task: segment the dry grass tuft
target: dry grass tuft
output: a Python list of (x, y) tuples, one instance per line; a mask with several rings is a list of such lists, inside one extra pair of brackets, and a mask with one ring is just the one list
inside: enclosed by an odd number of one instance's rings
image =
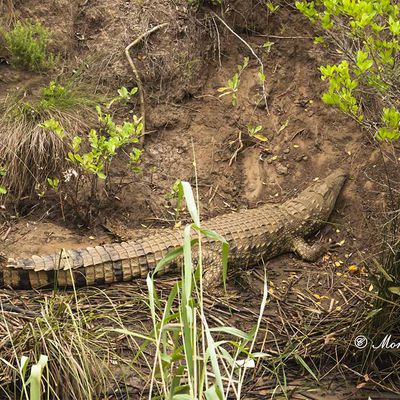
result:
[(73, 94), (68, 104), (42, 106), (39, 99), (32, 100), (4, 98), (0, 105), (0, 151), (1, 157), (0, 161), (6, 168), (7, 172), (1, 183), (8, 188), (9, 193), (16, 202), (24, 198), (36, 198), (45, 191), (47, 184), (47, 178), (62, 177), (64, 172), (68, 170), (70, 166), (66, 160), (66, 156), (68, 149), (67, 141), (61, 140), (57, 135), (42, 128), (40, 124), (49, 119), (54, 119), (60, 122), (68, 135), (75, 135), (84, 131), (98, 122), (92, 103), (94, 103), (93, 96), (89, 91), (86, 100), (84, 92), (77, 97)]
[[(2, 340), (0, 342), (0, 391), (10, 399), (17, 398), (21, 389), (19, 374), (12, 366), (17, 367), (21, 355), (28, 356), (30, 360), (38, 360), (41, 353), (49, 357), (49, 378), (45, 385), (50, 391), (50, 398), (81, 400), (107, 398), (126, 391), (125, 382), (129, 376), (128, 371), (135, 370), (129, 364), (135, 344), (132, 340), (122, 338), (110, 331), (109, 327), (125, 328), (127, 305), (131, 311), (131, 305), (140, 310), (140, 299), (127, 294), (129, 300), (121, 294), (126, 301), (125, 306), (121, 308), (121, 302), (110, 293), (96, 289), (88, 289), (77, 293), (48, 292), (31, 299), (27, 300), (31, 294), (24, 293), (20, 298), (30, 302), (30, 311), (19, 310), (19, 314), (2, 310), (0, 316), (0, 332)], [(129, 320), (133, 324), (137, 317), (131, 312)], [(2, 296), (3, 306), (7, 309), (6, 296)]]

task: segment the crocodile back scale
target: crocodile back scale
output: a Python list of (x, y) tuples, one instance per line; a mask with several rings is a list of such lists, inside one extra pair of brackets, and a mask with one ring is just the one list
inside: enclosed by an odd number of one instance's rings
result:
[[(217, 232), (227, 240), (230, 246), (228, 261), (229, 269), (258, 263), (262, 260), (267, 260), (281, 254), (293, 251), (306, 260), (313, 261), (319, 257), (323, 249), (319, 245), (309, 246), (303, 239), (319, 230), (328, 220), (347, 176), (344, 170), (336, 170), (324, 179), (316, 182), (303, 191), (298, 196), (279, 205), (266, 204), (257, 208), (219, 216), (204, 222), (203, 227)], [(145, 277), (169, 252), (183, 243), (183, 230), (164, 229), (160, 232), (135, 240), (73, 250), (64, 250), (55, 254), (17, 259), (0, 259), (0, 285), (20, 289), (40, 288), (58, 286), (63, 287), (110, 284), (116, 282), (127, 282), (140, 277)], [(206, 271), (211, 271), (210, 276), (218, 277), (221, 271), (220, 244), (209, 239), (204, 239), (203, 263)], [(159, 275), (179, 269), (180, 259), (164, 266)]]

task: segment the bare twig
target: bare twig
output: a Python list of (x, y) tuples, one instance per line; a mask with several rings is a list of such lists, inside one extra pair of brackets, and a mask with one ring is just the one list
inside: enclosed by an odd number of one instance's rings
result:
[(218, 49), (218, 54), (219, 66), (222, 67), (221, 56), (221, 49), (220, 36), (219, 32), (218, 27), (215, 21), (215, 18), (212, 18), (212, 19), (215, 29), (217, 37)]
[(143, 145), (144, 135), (146, 134), (145, 125), (145, 102), (143, 86), (140, 78), (139, 74), (130, 54), (130, 49), (136, 45), (141, 41), (152, 33), (170, 24), (168, 23), (164, 23), (159, 25), (158, 25), (145, 32), (139, 36), (125, 48), (125, 53), (132, 70), (135, 76), (137, 85), (139, 90), (140, 106), (140, 111), (142, 119), (143, 126), (142, 135), (140, 140)]

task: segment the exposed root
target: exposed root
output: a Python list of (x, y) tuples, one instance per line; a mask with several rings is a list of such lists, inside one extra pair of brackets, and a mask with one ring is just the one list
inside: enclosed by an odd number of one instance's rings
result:
[(235, 151), (231, 157), (229, 162), (229, 166), (231, 166), (236, 159), (238, 154), (242, 149), (244, 147), (243, 142), (241, 138), (242, 137), (242, 133), (243, 132), (239, 131), (238, 138), (233, 142), (234, 144), (237, 140), (239, 142), (239, 146)]
[(125, 48), (125, 53), (132, 70), (136, 78), (137, 84), (139, 91), (140, 107), (140, 111), (142, 119), (143, 126), (142, 135), (140, 139), (140, 143), (143, 144), (144, 141), (144, 137), (146, 133), (145, 114), (145, 100), (143, 86), (139, 74), (131, 56), (130, 55), (130, 49), (136, 45), (141, 41), (152, 33), (160, 29), (169, 25), (169, 23), (165, 23), (158, 25), (145, 32), (138, 37)]

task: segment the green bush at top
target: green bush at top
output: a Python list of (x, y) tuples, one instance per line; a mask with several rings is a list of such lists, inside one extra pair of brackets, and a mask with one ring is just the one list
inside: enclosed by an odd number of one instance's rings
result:
[[(320, 67), (322, 79), (328, 82), (328, 89), (323, 95), (323, 102), (335, 106), (374, 132), (376, 137), (381, 140), (386, 139), (391, 140), (400, 138), (400, 69), (398, 63), (400, 31), (399, 10), (399, 5), (389, 0), (317, 0), (313, 1), (296, 1), (297, 8), (314, 23), (319, 25), (323, 30), (326, 38), (337, 46), (336, 50), (341, 59), (338, 63)], [(319, 37), (317, 43), (323, 42), (323, 38)]]
[(11, 62), (13, 66), (24, 68), (31, 71), (44, 71), (55, 65), (56, 57), (48, 51), (49, 35), (47, 28), (46, 28), (38, 22), (34, 23), (30, 22), (23, 22), (17, 21), (12, 30), (4, 33), (4, 38), (7, 49), (11, 55)]

